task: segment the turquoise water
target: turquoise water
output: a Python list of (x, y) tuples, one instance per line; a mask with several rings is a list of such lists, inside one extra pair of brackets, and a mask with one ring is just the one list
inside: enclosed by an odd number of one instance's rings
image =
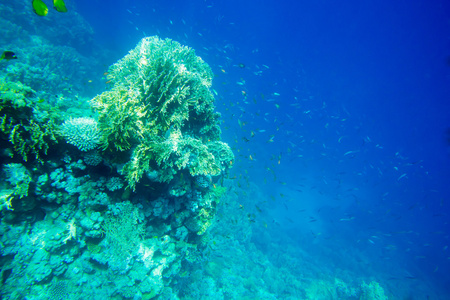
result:
[(448, 206), (449, 192), (449, 123), (448, 4), (442, 3), (302, 2), (200, 1), (167, 3), (163, 1), (66, 1), (68, 13), (57, 12), (49, 1), (47, 16), (38, 16), (28, 1), (0, 4), (0, 51), (12, 51), (17, 58), (0, 60), (0, 146), (0, 233), (1, 299), (449, 299)]

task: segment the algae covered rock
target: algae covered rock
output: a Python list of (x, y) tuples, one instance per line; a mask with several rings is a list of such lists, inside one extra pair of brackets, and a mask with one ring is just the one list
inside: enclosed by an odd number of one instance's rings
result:
[(169, 39), (162, 40), (157, 37), (148, 37), (141, 40), (129, 54), (110, 67), (108, 78), (112, 84), (111, 89), (94, 98), (91, 105), (98, 113), (98, 127), (101, 133), (101, 143), (104, 149), (113, 153), (131, 151), (131, 159), (125, 162), (123, 171), (129, 185), (133, 189), (145, 172), (158, 171), (160, 182), (169, 182), (178, 171), (187, 169), (192, 176), (203, 175), (218, 175), (228, 167), (224, 160), (231, 161), (235, 158), (226, 143), (212, 144), (220, 139), (219, 114), (215, 112), (214, 97), (210, 89), (213, 76), (211, 69), (200, 57), (196, 56), (194, 50)]

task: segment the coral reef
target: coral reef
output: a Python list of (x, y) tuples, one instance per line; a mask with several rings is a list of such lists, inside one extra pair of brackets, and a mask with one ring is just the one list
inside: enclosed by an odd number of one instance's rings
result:
[[(179, 171), (187, 169), (192, 176), (201, 175), (218, 175), (225, 170), (224, 157), (220, 155), (214, 156), (207, 143), (221, 138), (218, 123), (219, 114), (214, 111), (214, 98), (210, 90), (212, 78), (212, 73), (208, 65), (191, 49), (169, 39), (162, 40), (157, 37), (149, 37), (143, 39), (130, 53), (110, 68), (108, 78), (113, 84), (112, 89), (92, 99), (92, 106), (97, 110), (99, 128), (102, 134), (103, 147), (111, 152), (132, 151), (131, 159), (125, 164), (123, 171), (130, 187), (134, 189), (144, 173), (155, 170), (159, 172), (159, 182), (170, 182)], [(214, 147), (227, 154), (225, 158), (230, 161), (234, 158), (228, 146), (223, 143)]]
[[(100, 83), (105, 64), (97, 58), (105, 53), (95, 46), (92, 29), (75, 10), (65, 14), (53, 13), (44, 18), (34, 16), (29, 4), (22, 1), (3, 1), (0, 5), (0, 40), (4, 48), (16, 52), (18, 60), (1, 60), (0, 82), (0, 299), (306, 299), (379, 300), (390, 299), (399, 281), (361, 272), (356, 276), (341, 268), (346, 264), (333, 264), (332, 255), (325, 255), (328, 260), (319, 264), (315, 256), (307, 251), (323, 250), (324, 234), (312, 232), (312, 244), (305, 243), (307, 236), (291, 242), (280, 231), (280, 223), (267, 212), (273, 207), (268, 195), (249, 183), (249, 177), (238, 173), (235, 181), (227, 176), (235, 158), (229, 146), (221, 140), (220, 115), (216, 110), (211, 90), (213, 74), (209, 66), (189, 48), (169, 39), (161, 39), (155, 36), (142, 39), (126, 56), (111, 66), (105, 75), (110, 83)], [(371, 269), (367, 263), (343, 247), (358, 268)], [(328, 243), (339, 243), (330, 236)], [(407, 279), (411, 286), (419, 281)]]
[[(7, 66), (5, 77), (0, 77), (1, 107), (2, 166), (0, 175), (4, 180), (0, 185), (1, 253), (8, 270), (15, 270), (3, 278), (2, 296), (17, 299), (41, 294), (50, 299), (60, 299), (76, 293), (81, 297), (92, 298), (149, 299), (161, 294), (174, 295), (168, 284), (175, 280), (182, 268), (191, 268), (202, 261), (202, 252), (212, 240), (208, 233), (214, 224), (216, 211), (225, 190), (222, 184), (235, 157), (227, 144), (220, 141), (219, 114), (215, 112), (214, 98), (210, 91), (212, 76), (209, 66), (195, 55), (194, 51), (173, 41), (150, 37), (142, 40), (131, 53), (111, 67), (109, 76), (113, 83), (112, 88), (96, 97), (90, 102), (94, 111), (80, 97), (60, 95), (48, 98), (53, 91), (70, 89), (72, 82), (58, 78), (59, 66), (50, 62), (35, 60), (28, 54), (21, 62)], [(53, 52), (47, 56), (59, 61), (76, 59), (76, 52), (66, 51), (69, 56), (45, 46), (35, 53)], [(49, 76), (49, 82), (41, 83), (36, 77)], [(47, 43), (36, 36), (34, 44)], [(113, 285), (109, 284), (111, 276), (115, 277)], [(32, 71), (31, 61), (38, 67)]]

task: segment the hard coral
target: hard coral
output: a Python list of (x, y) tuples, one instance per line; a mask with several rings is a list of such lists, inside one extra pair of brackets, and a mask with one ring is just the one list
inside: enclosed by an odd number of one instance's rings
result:
[(62, 135), (66, 138), (67, 142), (75, 146), (82, 151), (87, 151), (95, 149), (99, 145), (100, 141), (100, 133), (97, 127), (97, 123), (95, 119), (82, 117), (65, 121), (62, 126)]
[(38, 161), (42, 162), (41, 155), (46, 154), (50, 143), (57, 141), (54, 132), (54, 120), (50, 117), (46, 117), (39, 119), (35, 116), (36, 107), (39, 103), (35, 96), (35, 92), (29, 87), (24, 85), (19, 82), (12, 82), (0, 77), (0, 139), (7, 140), (11, 143), (15, 152), (21, 155), (25, 162), (32, 153)]
[[(157, 37), (148, 37), (141, 40), (135, 49), (109, 69), (108, 79), (113, 83), (112, 89), (92, 99), (92, 105), (98, 112), (98, 122), (105, 148), (112, 152), (132, 150), (131, 159), (125, 164), (123, 171), (130, 187), (134, 188), (145, 172), (158, 171), (160, 181), (168, 183), (179, 170), (187, 169), (192, 176), (201, 175), (218, 175), (224, 170), (222, 159), (213, 154), (207, 141), (216, 141), (220, 139), (219, 114), (214, 111), (214, 97), (210, 90), (212, 82), (212, 72), (208, 65), (191, 49), (169, 39), (162, 40)], [(213, 151), (216, 153), (225, 152), (228, 160), (235, 158), (227, 145), (223, 143), (218, 147), (224, 151)]]

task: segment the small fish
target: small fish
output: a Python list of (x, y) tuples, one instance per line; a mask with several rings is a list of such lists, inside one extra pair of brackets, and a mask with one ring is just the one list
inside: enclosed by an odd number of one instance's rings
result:
[(237, 65), (241, 68), (245, 68), (245, 64), (241, 63)]
[(6, 60), (17, 59), (17, 57), (15, 53), (11, 51), (4, 51), (1, 56), (0, 59), (1, 60), (5, 59)]
[(48, 12), (48, 8), (46, 4), (41, 0), (33, 0), (32, 3), (33, 10), (37, 15), (42, 16), (46, 16)]
[(173, 123), (168, 129), (165, 134), (165, 139), (169, 139), (170, 136), (173, 129), (173, 125), (174, 127)]
[(344, 156), (351, 155), (349, 154), (354, 154), (360, 151), (356, 150), (352, 150), (354, 151), (349, 151), (344, 154)]
[(406, 177), (408, 175), (406, 173), (402, 174), (402, 175), (398, 177), (397, 181), (401, 180), (401, 179)]

